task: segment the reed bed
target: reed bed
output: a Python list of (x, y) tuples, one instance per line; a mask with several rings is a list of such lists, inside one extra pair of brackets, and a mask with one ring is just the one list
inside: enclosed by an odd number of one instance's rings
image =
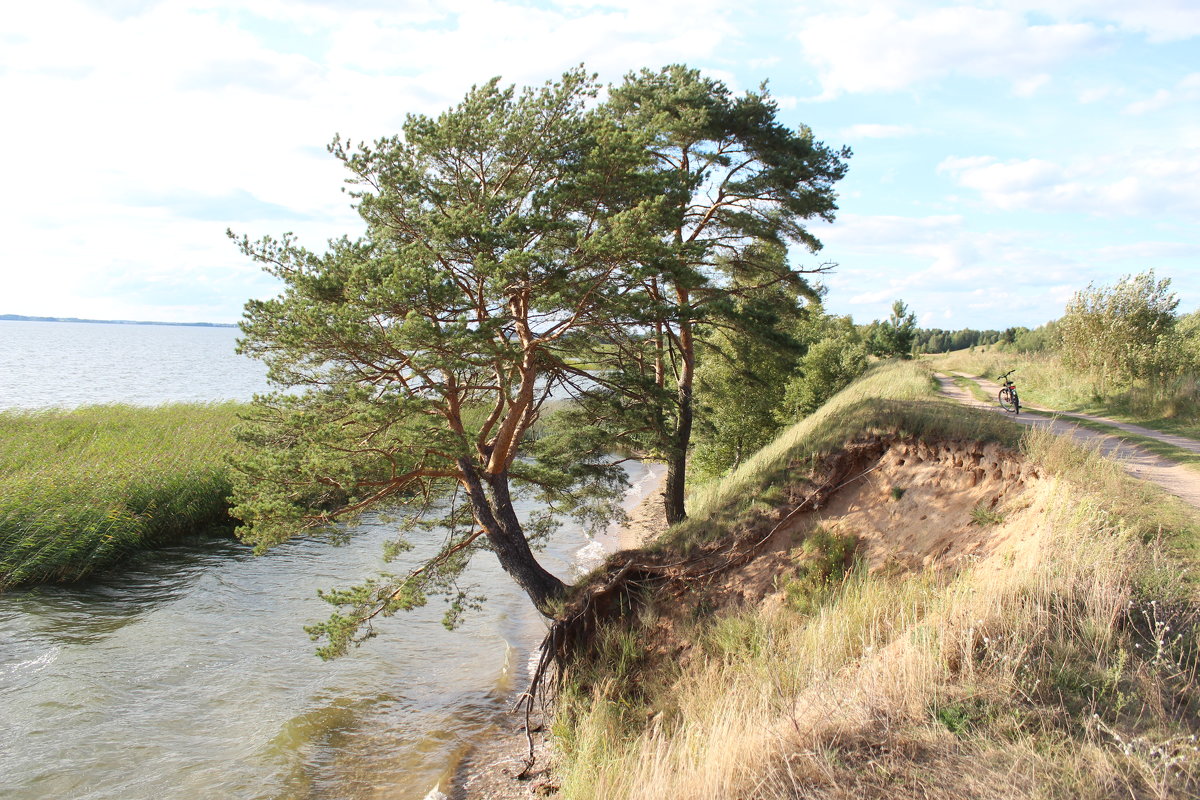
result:
[(150, 408), (121, 405), (90, 406), (74, 410), (7, 411), (0, 413), (0, 590), (23, 584), (74, 581), (137, 553), (227, 522), (230, 485), (225, 461), (232, 447), (237, 403), (216, 404), (176, 404)]

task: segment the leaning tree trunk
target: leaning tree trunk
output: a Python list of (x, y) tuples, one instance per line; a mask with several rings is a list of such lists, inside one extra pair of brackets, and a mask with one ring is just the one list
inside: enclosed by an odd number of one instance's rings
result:
[(513, 507), (509, 490), (507, 473), (489, 476), (486, 491), (482, 479), (475, 467), (464, 459), (459, 462), (475, 519), (484, 530), (501, 566), (525, 592), (539, 612), (546, 616), (552, 616), (554, 612), (554, 601), (565, 594), (566, 588), (563, 582), (543, 568), (534, 556)]

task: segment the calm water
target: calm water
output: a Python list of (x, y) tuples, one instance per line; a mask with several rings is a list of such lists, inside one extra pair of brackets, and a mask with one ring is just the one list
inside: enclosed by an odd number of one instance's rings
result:
[[(343, 547), (310, 540), (289, 543), (260, 558), (233, 541), (212, 540), (174, 548), (138, 567), (77, 587), (45, 587), (0, 595), (0, 796), (8, 800), (180, 798), (423, 798), (436, 795), (471, 744), (496, 733), (498, 718), (527, 680), (529, 657), (545, 629), (539, 617), (487, 552), (478, 555), (466, 578), (489, 600), (458, 632), (441, 627), (442, 602), (381, 622), (378, 636), (342, 660), (320, 662), (301, 626), (326, 618), (332, 609), (315, 596), (316, 589), (350, 585), (384, 566), (379, 555), (391, 527), (375, 519), (359, 527)], [(117, 401), (146, 403), (243, 398), (263, 388), (261, 370), (231, 355), (235, 330), (0, 322), (0, 405), (23, 407)], [(540, 558), (556, 574), (568, 579), (616, 546), (611, 535), (595, 541), (565, 524)], [(630, 506), (657, 485), (658, 469), (630, 466)], [(13, 381), (6, 364), (22, 365)], [(54, 367), (38, 371), (27, 368), (35, 363)]]
[(230, 328), (9, 321), (0, 320), (0, 408), (30, 408), (118, 402), (146, 405), (183, 401), (249, 400), (254, 393), (268, 390), (262, 363), (235, 354), (234, 347), (239, 330)]

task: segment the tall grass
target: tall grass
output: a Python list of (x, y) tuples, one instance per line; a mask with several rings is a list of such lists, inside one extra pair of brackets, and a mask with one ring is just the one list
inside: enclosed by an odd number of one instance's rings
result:
[[(969, 565), (957, 573), (927, 572), (887, 576), (854, 569), (840, 583), (812, 582), (813, 601), (752, 608), (727, 608), (695, 617), (674, 634), (688, 645), (685, 656), (656, 640), (653, 603), (622, 627), (600, 633), (610, 655), (579, 666), (566, 682), (555, 723), (564, 797), (575, 799), (671, 797), (740, 798), (850, 797), (1005, 798), (1200, 797), (1200, 692), (1195, 594), (1175, 545), (1196, 540), (1196, 515), (1154, 488), (1131, 480), (1117, 466), (1067, 441), (1035, 429), (1015, 442), (1048, 478), (1024, 549)], [(1013, 442), (1015, 425), (993, 429), (982, 412), (942, 407), (929, 400), (918, 366), (882, 367), (768, 448), (754, 467), (732, 475), (732, 486), (710, 486), (695, 507), (708, 519), (721, 519), (723, 503), (745, 507), (738, 494), (757, 490), (782, 462), (856, 436), (864, 423), (963, 439), (975, 431)]]
[(9, 411), (0, 413), (0, 589), (26, 583), (76, 580), (132, 554), (226, 521), (230, 486), (224, 460), (233, 445), (232, 429), (236, 421), (236, 403), (218, 404), (176, 404), (147, 409), (115, 404), (70, 410)]
[(1153, 385), (1147, 381), (1138, 381), (1125, 385), (1114, 385), (1101, 392), (1099, 378), (1086, 372), (1067, 368), (1056, 353), (1026, 354), (1010, 352), (993, 346), (972, 351), (959, 351), (939, 356), (930, 356), (926, 359), (938, 369), (962, 372), (994, 380), (1003, 372), (1016, 368), (1014, 377), (1025, 400), (1060, 410), (1104, 415), (1162, 430), (1200, 438), (1200, 384), (1195, 374), (1184, 374)]

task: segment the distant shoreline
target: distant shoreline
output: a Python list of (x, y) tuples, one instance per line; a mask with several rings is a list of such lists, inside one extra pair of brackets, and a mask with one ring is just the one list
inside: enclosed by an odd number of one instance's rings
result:
[(148, 325), (186, 327), (234, 328), (238, 325), (231, 323), (185, 322), (168, 322), (121, 320), (101, 320), (76, 318), (28, 316), (8, 314), (0, 314), (0, 321), (51, 322), (81, 323), (119, 325)]

